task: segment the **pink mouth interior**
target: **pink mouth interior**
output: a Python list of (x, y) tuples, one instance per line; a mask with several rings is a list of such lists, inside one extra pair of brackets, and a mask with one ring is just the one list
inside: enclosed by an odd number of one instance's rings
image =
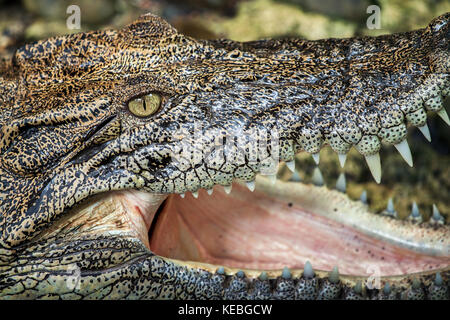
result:
[(317, 270), (329, 270), (338, 265), (340, 273), (364, 276), (377, 273), (381, 276), (397, 275), (431, 270), (449, 266), (449, 258), (428, 256), (371, 237), (350, 227), (302, 209), (300, 205), (280, 201), (261, 192), (251, 192), (246, 188), (238, 184), (233, 184), (233, 192), (227, 195), (221, 187), (215, 187), (211, 197), (203, 189), (199, 193), (199, 198), (195, 199), (189, 194), (183, 199), (177, 195), (170, 196), (159, 215), (150, 235), (150, 247), (153, 252), (161, 256), (183, 260), (203, 262), (223, 266), (247, 269), (270, 270), (281, 269), (286, 266), (293, 269), (302, 268), (308, 259)]

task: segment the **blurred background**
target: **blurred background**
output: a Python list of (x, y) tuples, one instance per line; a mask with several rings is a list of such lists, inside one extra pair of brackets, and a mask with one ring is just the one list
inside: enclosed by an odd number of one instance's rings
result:
[[(450, 11), (450, 0), (239, 0), (30, 0), (14, 1), (0, 0), (0, 58), (9, 58), (16, 48), (24, 43), (58, 35), (100, 29), (121, 27), (131, 22), (143, 13), (151, 12), (164, 18), (180, 32), (200, 39), (225, 38), (241, 41), (246, 41), (264, 38), (297, 37), (312, 39), (386, 34), (416, 29), (426, 26), (433, 18)], [(417, 129), (411, 129), (408, 140), (414, 159), (415, 168), (409, 168), (392, 146), (385, 146), (381, 152), (383, 174), (381, 186), (374, 183), (362, 157), (354, 149), (350, 152), (345, 169), (348, 194), (356, 200), (364, 189), (368, 192), (373, 211), (384, 211), (389, 197), (393, 197), (399, 216), (409, 215), (412, 201), (417, 201), (421, 212), (427, 216), (431, 213), (431, 205), (436, 202), (442, 214), (450, 221), (450, 151), (450, 130), (439, 117), (432, 117), (429, 121), (432, 143), (428, 143)], [(328, 147), (321, 150), (321, 169), (327, 186), (333, 187), (340, 172), (337, 157)], [(299, 154), (297, 161), (300, 178), (309, 183), (315, 164), (308, 154)], [(67, 7), (74, 4), (80, 7), (80, 29), (73, 30), (67, 29), (66, 20), (70, 14), (66, 13)], [(370, 5), (377, 5), (380, 9), (380, 29), (368, 29), (366, 21), (372, 13), (365, 12)], [(283, 167), (278, 176), (284, 179), (290, 179), (290, 172)], [(446, 100), (446, 109), (450, 113), (450, 99)]]
[[(375, 35), (409, 30), (424, 26), (433, 18), (450, 10), (450, 0), (267, 0), (87, 0), (28, 0), (16, 1), (0, 0), (0, 33), (14, 34), (17, 40), (31, 41), (51, 36), (102, 28), (119, 27), (129, 23), (141, 14), (151, 12), (166, 19), (182, 33), (199, 38), (205, 39), (223, 37), (241, 41), (246, 41), (269, 37), (298, 36), (309, 39), (316, 39), (328, 37), (348, 37), (358, 35)], [(67, 14), (66, 10), (68, 5), (79, 5), (81, 12), (81, 30), (69, 30), (66, 25)], [(380, 6), (380, 29), (371, 30), (367, 28), (366, 21), (370, 14), (366, 13), (367, 8), (372, 5)]]

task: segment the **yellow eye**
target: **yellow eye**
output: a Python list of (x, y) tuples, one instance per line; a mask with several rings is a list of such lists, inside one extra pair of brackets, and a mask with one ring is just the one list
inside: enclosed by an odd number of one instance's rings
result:
[(136, 116), (141, 117), (147, 117), (157, 112), (160, 108), (162, 99), (160, 95), (156, 93), (150, 93), (150, 94), (128, 101), (128, 107), (131, 113), (132, 113)]

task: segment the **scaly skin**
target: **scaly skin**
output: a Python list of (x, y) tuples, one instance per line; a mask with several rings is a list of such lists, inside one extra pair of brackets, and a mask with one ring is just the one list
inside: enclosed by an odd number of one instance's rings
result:
[[(239, 152), (249, 147), (249, 140), (222, 149), (212, 147), (224, 137), (237, 136), (244, 130), (258, 129), (278, 133), (280, 149), (276, 155), (282, 161), (290, 161), (299, 150), (315, 154), (327, 143), (339, 154), (344, 154), (353, 146), (369, 160), (378, 154), (382, 141), (395, 145), (405, 140), (407, 123), (424, 128), (429, 110), (444, 116), (442, 100), (449, 92), (450, 52), (450, 13), (431, 21), (427, 28), (406, 33), (372, 38), (331, 39), (315, 41), (292, 39), (239, 43), (227, 40), (199, 41), (182, 35), (161, 19), (149, 14), (121, 30), (84, 33), (55, 38), (26, 45), (18, 50), (12, 60), (0, 63), (0, 213), (0, 296), (11, 298), (345, 298), (368, 298), (355, 285), (357, 278), (349, 276), (338, 279), (318, 271), (312, 276), (275, 274), (275, 280), (247, 277), (244, 273), (218, 272), (212, 267), (190, 265), (153, 255), (137, 237), (128, 232), (122, 234), (93, 231), (92, 225), (108, 225), (107, 213), (113, 216), (122, 209), (112, 202), (95, 223), (66, 222), (65, 218), (72, 207), (98, 194), (115, 190), (136, 189), (159, 195), (209, 189), (216, 185), (230, 185), (233, 179), (254, 181), (256, 173), (268, 166), (268, 157), (251, 162)], [(370, 298), (447, 298), (448, 269), (440, 271), (444, 284), (433, 282), (435, 272), (425, 272), (417, 277), (420, 281), (411, 286), (413, 277), (408, 275), (390, 281), (398, 284), (399, 291), (370, 291)], [(151, 92), (159, 92), (163, 98), (162, 107), (155, 115), (139, 119), (127, 110), (128, 100)], [(173, 160), (187, 144), (196, 151), (208, 145), (207, 156)], [(67, 279), (72, 273), (66, 267), (75, 264), (81, 269), (80, 287), (67, 288)], [(222, 151), (226, 156), (234, 152), (242, 156), (232, 159), (219, 156)], [(202, 137), (189, 135), (198, 127)]]

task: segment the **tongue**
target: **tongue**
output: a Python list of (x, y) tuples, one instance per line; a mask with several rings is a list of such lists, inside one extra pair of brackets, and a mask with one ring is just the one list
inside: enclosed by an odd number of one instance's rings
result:
[(176, 195), (170, 196), (155, 225), (150, 241), (150, 248), (156, 254), (174, 259), (202, 262), (236, 268), (266, 270), (281, 269), (286, 266), (293, 268), (302, 268), (307, 260), (311, 261), (312, 265), (319, 270), (330, 270), (337, 265), (341, 273), (364, 276), (375, 273), (384, 276), (418, 272), (448, 266), (450, 260), (446, 257), (432, 257), (393, 245), (365, 234), (353, 228), (302, 208), (301, 204), (285, 202), (259, 191), (251, 192), (241, 184), (234, 184), (232, 194), (226, 195), (221, 187), (215, 187), (213, 195), (209, 197), (202, 189), (197, 200), (188, 194), (184, 200)]

